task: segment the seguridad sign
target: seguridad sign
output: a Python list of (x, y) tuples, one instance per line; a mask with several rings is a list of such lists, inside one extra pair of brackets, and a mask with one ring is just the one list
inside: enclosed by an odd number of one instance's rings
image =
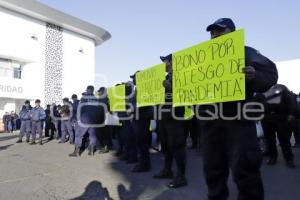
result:
[(23, 87), (19, 86), (5, 85), (0, 85), (0, 92), (7, 93), (11, 93), (22, 94), (24, 90), (23, 91)]

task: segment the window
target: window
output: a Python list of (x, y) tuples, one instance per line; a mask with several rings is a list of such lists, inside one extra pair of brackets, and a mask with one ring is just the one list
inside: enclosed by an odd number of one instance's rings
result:
[(22, 66), (21, 63), (19, 63), (15, 61), (8, 59), (6, 59), (0, 58), (0, 77), (11, 78), (17, 79), (21, 79)]

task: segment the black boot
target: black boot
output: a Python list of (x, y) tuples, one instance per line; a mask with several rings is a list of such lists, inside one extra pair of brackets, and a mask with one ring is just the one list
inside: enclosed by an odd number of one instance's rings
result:
[(79, 157), (81, 155), (80, 152), (80, 148), (79, 147), (75, 147), (75, 149), (73, 153), (69, 154), (70, 157)]
[(28, 137), (26, 140), (26, 143), (29, 143), (30, 141), (30, 139)]
[(177, 188), (185, 186), (187, 186), (187, 181), (185, 177), (183, 176), (176, 176), (168, 185), (169, 188)]
[(171, 170), (167, 170), (165, 169), (161, 171), (157, 174), (152, 177), (155, 179), (172, 179), (173, 177), (173, 172)]
[(95, 151), (95, 147), (92, 145), (93, 146), (89, 146), (88, 150), (89, 149), (88, 155), (94, 155)]
[(15, 143), (22, 143), (22, 139), (20, 139)]

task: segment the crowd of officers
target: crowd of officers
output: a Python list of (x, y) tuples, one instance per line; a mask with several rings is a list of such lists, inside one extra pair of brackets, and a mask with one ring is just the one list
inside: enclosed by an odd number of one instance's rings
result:
[[(266, 148), (261, 149), (257, 135), (256, 121), (252, 121), (245, 118), (237, 120), (225, 120), (220, 117), (212, 120), (200, 120), (194, 116), (184, 120), (179, 120), (173, 116), (184, 118), (186, 107), (172, 107), (172, 54), (160, 58), (166, 65), (166, 79), (163, 83), (166, 94), (166, 104), (157, 106), (136, 107), (136, 99), (135, 74), (131, 76), (131, 81), (125, 83), (127, 111), (114, 113), (120, 120), (120, 126), (106, 124), (107, 113), (111, 113), (109, 109), (109, 101), (106, 88), (102, 87), (95, 93), (93, 86), (88, 86), (79, 101), (76, 94), (72, 96), (72, 102), (67, 98), (63, 98), (63, 106), (48, 105), (46, 110), (41, 109), (39, 99), (35, 103), (35, 107), (31, 108), (29, 102), (25, 102), (20, 115), (22, 122), (19, 143), (26, 134), (26, 141), (29, 142), (30, 133), (32, 136), (31, 145), (36, 143), (36, 134), (40, 134), (40, 144), (42, 144), (42, 124), (45, 120), (45, 134), (50, 139), (57, 138), (62, 143), (68, 142), (75, 146), (74, 151), (68, 156), (79, 157), (87, 146), (89, 155), (93, 155), (99, 149), (99, 153), (107, 153), (112, 147), (112, 138), (115, 138), (117, 142), (115, 155), (128, 163), (135, 163), (131, 172), (148, 172), (151, 168), (151, 162), (149, 150), (151, 145), (151, 131), (150, 126), (151, 120), (156, 120), (156, 130), (164, 159), (161, 169), (153, 178), (158, 179), (170, 179), (169, 188), (176, 188), (188, 185), (186, 174), (186, 145), (188, 136), (192, 139), (192, 148), (201, 147), (205, 179), (208, 187), (208, 198), (212, 200), (227, 199), (229, 194), (227, 183), (230, 169), (239, 191), (239, 199), (259, 200), (264, 198), (264, 191), (260, 170), (263, 155), (268, 156), (267, 163), (271, 165), (276, 163), (277, 159), (276, 138), (276, 132), (285, 159), (288, 167), (295, 168), (291, 144), (292, 131), (295, 136), (295, 147), (300, 147), (299, 118), (299, 96), (294, 94), (284, 86), (276, 84), (278, 77), (276, 65), (256, 50), (250, 47), (245, 47), (245, 54), (246, 66), (243, 70), (246, 77), (246, 101), (222, 103), (224, 116), (236, 116), (239, 104), (243, 105), (248, 102), (259, 101), (265, 105), (265, 116), (261, 122), (265, 135), (264, 140)], [(236, 30), (232, 20), (228, 18), (222, 18), (207, 27), (212, 39)], [(208, 105), (206, 106), (195, 107), (193, 112), (206, 117), (214, 107)], [(173, 168), (174, 160), (176, 165), (176, 174)]]
[(15, 113), (17, 112), (12, 111), (9, 113), (10, 112), (5, 112), (5, 113), (2, 118), (2, 120), (4, 127), (4, 132), (7, 133), (13, 133), (13, 131), (19, 130), (20, 126), (20, 121), (19, 116)]

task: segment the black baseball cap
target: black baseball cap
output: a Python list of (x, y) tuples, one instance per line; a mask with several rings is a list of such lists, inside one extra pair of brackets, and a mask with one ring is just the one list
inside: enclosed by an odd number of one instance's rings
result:
[(208, 31), (210, 31), (216, 28), (229, 28), (233, 31), (235, 31), (236, 28), (234, 23), (232, 19), (228, 18), (221, 18), (219, 19), (212, 24), (211, 24), (205, 29)]
[(25, 104), (30, 104), (30, 102), (31, 101), (27, 100), (26, 99)]
[(172, 54), (170, 54), (166, 56), (160, 56), (161, 61), (164, 62), (168, 62), (166, 61), (171, 62), (172, 62)]

